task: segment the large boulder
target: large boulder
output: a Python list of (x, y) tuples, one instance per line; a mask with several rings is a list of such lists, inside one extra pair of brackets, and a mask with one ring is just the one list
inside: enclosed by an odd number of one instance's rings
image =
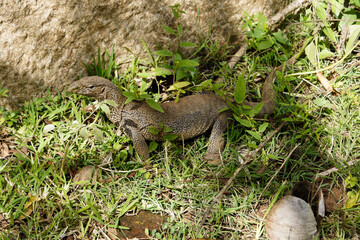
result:
[(231, 44), (236, 44), (239, 38), (239, 25), (245, 11), (252, 15), (260, 11), (267, 16), (273, 15), (284, 6), (285, 1), (269, 0), (232, 0), (214, 1), (210, 0), (178, 1), (181, 7), (186, 13), (178, 20), (174, 17), (169, 6), (175, 3), (170, 0), (157, 1), (137, 0), (132, 1), (120, 0), (97, 1), (87, 0), (21, 0), (1, 0), (0, 5), (0, 86), (9, 90), (8, 98), (0, 98), (0, 105), (13, 109), (34, 97), (39, 97), (48, 89), (53, 93), (57, 91), (62, 91), (66, 85), (85, 74), (83, 64), (88, 64), (97, 52), (98, 47), (110, 49), (114, 45), (119, 62), (126, 64), (133, 56), (125, 47), (140, 57), (146, 57), (146, 52), (140, 40), (144, 39), (153, 52), (158, 44), (165, 46), (172, 42), (172, 37), (165, 33), (161, 26), (165, 25), (174, 27), (178, 21), (184, 28), (184, 40), (196, 42), (196, 37), (200, 35), (207, 36), (210, 25), (212, 29), (211, 38), (223, 44), (231, 34)]

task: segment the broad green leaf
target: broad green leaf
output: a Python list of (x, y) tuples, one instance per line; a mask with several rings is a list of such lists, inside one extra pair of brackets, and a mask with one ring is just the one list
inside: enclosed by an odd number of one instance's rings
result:
[(182, 47), (196, 47), (198, 46), (194, 43), (190, 42), (181, 42), (180, 45)]
[(245, 79), (243, 75), (240, 75), (238, 78), (237, 84), (236, 84), (234, 96), (235, 100), (237, 103), (241, 103), (245, 100), (246, 88), (246, 84)]
[(170, 75), (173, 73), (169, 70), (164, 68), (157, 68), (159, 67), (155, 68), (154, 72), (156, 76), (159, 76)]
[(171, 34), (176, 35), (175, 31), (173, 31), (175, 30), (170, 27), (166, 26), (161, 26), (167, 33)]
[(109, 115), (110, 114), (110, 110), (109, 106), (108, 106), (105, 104), (101, 104), (100, 107), (103, 112), (105, 112), (106, 115)]
[(174, 60), (176, 64), (180, 64), (179, 63), (182, 59), (181, 54), (177, 53), (175, 53)]
[(118, 107), (118, 103), (115, 102), (115, 101), (107, 99), (106, 98), (103, 102), (109, 105), (114, 107)]
[(257, 140), (261, 140), (261, 135), (257, 132), (249, 130), (246, 130), (246, 132), (247, 132), (251, 135)]
[(307, 57), (311, 63), (312, 65), (316, 67), (317, 65), (316, 55), (317, 51), (316, 47), (314, 43), (314, 41), (312, 41), (305, 49), (305, 53)]
[(158, 144), (154, 141), (151, 141), (149, 145), (149, 153), (153, 151), (157, 148)]
[(127, 104), (134, 100), (135, 98), (130, 97), (129, 99), (128, 97), (124, 104)]
[(242, 109), (247, 110), (253, 109), (252, 108), (252, 107), (247, 105), (242, 105)]
[(264, 40), (263, 40), (256, 44), (258, 49), (260, 50), (264, 50), (269, 48), (272, 47), (273, 43), (271, 40), (267, 39), (266, 39)]
[(174, 129), (169, 126), (167, 126), (164, 128), (164, 132), (167, 133), (171, 133), (173, 130)]
[(349, 191), (351, 192), (347, 192), (347, 198), (345, 206), (346, 209), (351, 208), (356, 205), (359, 197), (359, 194), (360, 192), (355, 193), (354, 191)]
[(131, 98), (135, 99), (136, 97), (134, 93), (130, 91), (125, 91), (121, 93), (127, 98)]
[(150, 126), (147, 128), (150, 133), (154, 135), (157, 135), (160, 131), (157, 127), (153, 126)]
[(267, 158), (277, 160), (278, 158), (278, 157), (272, 154), (267, 154)]
[(179, 68), (176, 73), (176, 81), (178, 81), (182, 79), (187, 76), (187, 75), (183, 68)]
[(350, 188), (352, 188), (357, 185), (358, 181), (358, 179), (357, 178), (352, 176), (353, 175), (349, 175), (345, 180), (345, 187)]
[(249, 113), (249, 116), (252, 117), (256, 116), (260, 111), (264, 103), (265, 102), (262, 102), (258, 104), (251, 109)]
[(79, 134), (82, 138), (87, 139), (88, 139), (89, 135), (89, 134), (88, 130), (84, 127), (85, 128), (81, 128), (79, 132)]
[(182, 82), (178, 82), (170, 86), (167, 90), (168, 91), (177, 90), (185, 87), (191, 84), (189, 83), (191, 82), (184, 81)]
[(296, 120), (293, 118), (281, 118), (283, 119), (280, 121), (292, 122)]
[(164, 111), (159, 103), (155, 102), (154, 99), (150, 98), (149, 98), (147, 99), (146, 100), (146, 101), (150, 107), (151, 107), (156, 110), (161, 112), (164, 113)]
[(159, 56), (173, 56), (174, 53), (168, 50), (159, 50), (157, 51), (156, 51), (153, 53)]
[(257, 39), (258, 40), (263, 39), (266, 34), (267, 34), (265, 30), (263, 29), (257, 28), (251, 33), (253, 33), (253, 37)]
[(207, 79), (209, 80), (206, 80), (200, 83), (200, 85), (206, 87), (207, 86), (211, 86), (212, 84), (212, 79)]
[(144, 175), (145, 180), (146, 179), (149, 179), (151, 176), (150, 172), (146, 172)]
[(172, 141), (176, 139), (177, 137), (178, 139), (178, 135), (177, 135), (173, 133), (169, 133), (165, 135), (164, 138), (165, 140)]
[(318, 106), (321, 107), (325, 105), (328, 101), (326, 99), (322, 98), (318, 98), (314, 100), (313, 103)]
[(238, 116), (234, 114), (235, 115), (233, 115), (236, 121), (237, 121), (242, 125), (246, 127), (251, 127), (252, 125), (250, 121), (245, 119), (242, 119)]
[(335, 54), (327, 49), (322, 50), (319, 54), (319, 59), (324, 59), (330, 57), (334, 55)]
[(327, 0), (331, 5), (331, 9), (332, 11), (336, 17), (339, 17), (339, 15), (344, 7), (343, 3), (339, 3), (341, 2), (337, 0)]
[(269, 123), (266, 122), (262, 124), (259, 126), (259, 132), (261, 133), (265, 131), (269, 124)]
[(326, 21), (326, 5), (324, 4), (318, 3), (316, 6), (316, 14), (318, 18), (324, 21)]
[(178, 36), (181, 37), (183, 33), (183, 29), (181, 25), (177, 25), (177, 28)]
[(256, 149), (258, 146), (256, 144), (252, 143), (248, 143), (248, 146), (251, 148)]
[(138, 76), (142, 78), (149, 78), (153, 77), (153, 74), (151, 73), (143, 72), (141, 73), (137, 73), (137, 77)]
[(258, 26), (265, 30), (267, 29), (268, 25), (268, 19), (260, 12), (259, 12), (257, 17), (258, 21)]
[(122, 148), (122, 144), (121, 144), (117, 142), (115, 142), (113, 146), (113, 147), (115, 151), (118, 151)]
[(179, 61), (179, 66), (182, 67), (195, 67), (199, 65), (199, 63), (197, 61), (193, 60), (184, 59), (184, 60)]
[(346, 44), (345, 51), (345, 55), (349, 54), (354, 45), (359, 40), (360, 30), (360, 25), (351, 25), (350, 27), (349, 25), (349, 29), (350, 35), (348, 41)]
[(103, 142), (104, 140), (103, 132), (99, 129), (96, 127), (93, 128), (94, 135), (96, 140), (100, 142)]
[(285, 44), (288, 42), (286, 40), (283, 33), (281, 32), (275, 32), (277, 33), (273, 33), (274, 38), (279, 42)]
[(337, 39), (335, 34), (331, 28), (327, 27), (323, 29), (323, 32), (328, 36), (331, 41), (336, 42), (337, 42)]

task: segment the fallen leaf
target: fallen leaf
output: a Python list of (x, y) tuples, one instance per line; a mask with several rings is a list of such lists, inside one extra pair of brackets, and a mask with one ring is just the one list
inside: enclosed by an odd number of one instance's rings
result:
[(0, 213), (0, 229), (3, 228), (8, 227), (9, 226), (9, 222), (5, 219), (3, 215)]
[(264, 164), (263, 165), (257, 172), (257, 174), (260, 174), (264, 173), (264, 172), (267, 168), (267, 166), (268, 165)]
[(9, 153), (9, 149), (8, 145), (4, 142), (3, 142), (0, 147), (0, 155), (3, 159), (4, 158), (10, 155)]
[(89, 113), (95, 110), (95, 106), (93, 105), (89, 105), (85, 107), (84, 111), (87, 113)]
[(25, 214), (24, 214), (19, 217), (19, 221), (20, 220), (26, 219), (25, 218), (30, 216), (33, 211), (33, 203), (40, 200), (40, 198), (33, 196), (32, 197), (29, 193), (28, 198), (27, 202), (24, 204), (24, 208)]
[(94, 166), (87, 166), (83, 168), (78, 172), (76, 174), (74, 177), (73, 182), (77, 185), (82, 185), (86, 183), (90, 183), (91, 180), (91, 184), (94, 185), (97, 181), (99, 170), (99, 169)]
[(54, 122), (52, 120), (44, 119), (44, 122), (47, 124), (52, 124)]
[(327, 79), (322, 73), (318, 72), (317, 75), (318, 78), (323, 87), (325, 88), (327, 92), (332, 92), (333, 90), (333, 89), (330, 82)]
[(116, 228), (109, 228), (107, 229), (107, 233), (108, 237), (112, 240), (114, 240), (118, 239), (119, 232), (118, 231)]

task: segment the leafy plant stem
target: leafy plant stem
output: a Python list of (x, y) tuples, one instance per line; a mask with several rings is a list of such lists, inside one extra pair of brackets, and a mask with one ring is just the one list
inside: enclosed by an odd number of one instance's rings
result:
[(295, 73), (291, 74), (285, 75), (285, 77), (296, 76), (311, 74), (322, 72), (333, 68), (338, 65), (341, 64), (360, 43), (360, 39), (351, 49), (348, 53), (343, 56), (340, 60), (324, 68), (318, 70), (306, 72)]

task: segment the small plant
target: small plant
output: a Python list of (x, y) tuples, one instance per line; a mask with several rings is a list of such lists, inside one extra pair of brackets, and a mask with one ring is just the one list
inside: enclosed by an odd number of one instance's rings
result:
[[(181, 51), (182, 48), (191, 48), (198, 47), (197, 44), (191, 42), (185, 41), (180, 41), (183, 34), (183, 29), (181, 25), (177, 24), (175, 29), (171, 27), (167, 26), (161, 26), (168, 34), (175, 36), (175, 52), (168, 49), (161, 49), (152, 53), (158, 57), (154, 59), (148, 48), (144, 40), (143, 43), (146, 49), (152, 62), (153, 69), (151, 72), (147, 71), (147, 72), (138, 73), (138, 76), (144, 78), (155, 77), (161, 77), (172, 76), (173, 83), (167, 91), (177, 91), (177, 97), (180, 93), (184, 93), (183, 89), (191, 84), (197, 78), (198, 74), (197, 68), (199, 65), (199, 60), (186, 58)], [(181, 5), (177, 4), (171, 7), (172, 11), (177, 21), (185, 12), (179, 9)], [(180, 80), (183, 80), (180, 84)]]
[(0, 97), (7, 97), (8, 95), (7, 94), (8, 90), (4, 88), (3, 89), (0, 85)]
[(350, 174), (345, 180), (345, 187), (348, 189), (347, 194), (347, 198), (345, 206), (345, 208), (352, 208), (355, 206), (360, 204), (360, 186), (359, 182), (358, 177), (353, 176)]
[(103, 77), (107, 79), (111, 79), (118, 78), (117, 68), (118, 66), (116, 63), (116, 59), (113, 46), (111, 53), (108, 52), (106, 48), (104, 48), (104, 50), (103, 54), (101, 54), (101, 50), (99, 46), (98, 50), (97, 59), (94, 56), (93, 62), (92, 64), (86, 65), (85, 65), (88, 75), (93, 76), (98, 76)]

